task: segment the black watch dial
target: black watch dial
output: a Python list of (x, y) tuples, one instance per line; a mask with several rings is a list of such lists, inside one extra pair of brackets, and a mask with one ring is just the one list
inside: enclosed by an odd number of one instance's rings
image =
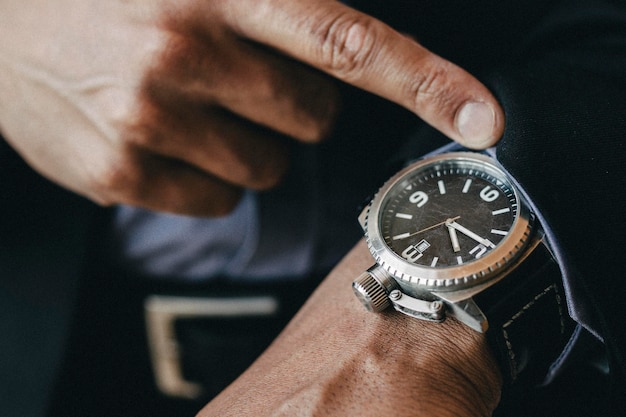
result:
[(380, 207), (378, 222), (382, 239), (395, 254), (410, 263), (429, 268), (440, 268), (455, 267), (479, 261), (497, 247), (507, 236), (512, 228), (518, 213), (518, 199), (511, 185), (502, 172), (478, 161), (473, 161), (460, 158), (454, 158), (425, 166), (409, 172), (392, 186), (385, 194)]

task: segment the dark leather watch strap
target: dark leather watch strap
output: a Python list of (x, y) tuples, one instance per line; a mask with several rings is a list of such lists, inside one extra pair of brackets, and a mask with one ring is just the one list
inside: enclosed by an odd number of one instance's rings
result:
[(539, 242), (533, 251), (499, 283), (474, 297), (475, 302), (482, 308), (489, 322), (489, 328), (486, 335), (501, 369), (505, 383), (509, 384), (521, 378), (532, 383), (541, 383), (551, 365), (563, 351), (575, 328), (575, 323), (568, 314), (562, 283), (562, 276), (558, 265), (543, 242)]

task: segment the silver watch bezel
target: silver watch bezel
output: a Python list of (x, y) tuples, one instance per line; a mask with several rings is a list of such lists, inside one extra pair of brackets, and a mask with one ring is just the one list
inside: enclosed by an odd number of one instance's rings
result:
[[(532, 230), (531, 213), (527, 203), (522, 197), (515, 185), (493, 159), (486, 155), (470, 152), (451, 152), (428, 157), (411, 164), (396, 174), (385, 183), (374, 197), (367, 209), (364, 227), (365, 237), (370, 251), (376, 262), (404, 287), (409, 287), (416, 293), (435, 291), (442, 292), (462, 290), (497, 279), (500, 273), (510, 266), (523, 251), (529, 242)], [(508, 235), (494, 249), (478, 260), (461, 265), (436, 268), (413, 264), (398, 255), (387, 246), (380, 231), (379, 222), (382, 208), (390, 191), (407, 177), (414, 175), (415, 171), (427, 169), (435, 165), (450, 161), (456, 164), (473, 165), (480, 168), (504, 183), (514, 192), (518, 207), (517, 216)]]

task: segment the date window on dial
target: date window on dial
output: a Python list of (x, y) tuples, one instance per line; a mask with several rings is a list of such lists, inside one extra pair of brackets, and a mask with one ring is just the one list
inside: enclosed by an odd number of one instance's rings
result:
[(423, 239), (415, 245), (409, 245), (402, 253), (402, 257), (410, 262), (414, 262), (421, 258), (426, 250), (431, 246), (429, 242)]

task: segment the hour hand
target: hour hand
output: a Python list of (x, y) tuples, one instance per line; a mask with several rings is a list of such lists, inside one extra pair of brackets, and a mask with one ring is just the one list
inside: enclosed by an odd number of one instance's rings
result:
[(447, 224), (446, 223), (454, 252), (458, 252), (461, 250), (458, 238), (456, 231), (456, 229), (451, 226)]

